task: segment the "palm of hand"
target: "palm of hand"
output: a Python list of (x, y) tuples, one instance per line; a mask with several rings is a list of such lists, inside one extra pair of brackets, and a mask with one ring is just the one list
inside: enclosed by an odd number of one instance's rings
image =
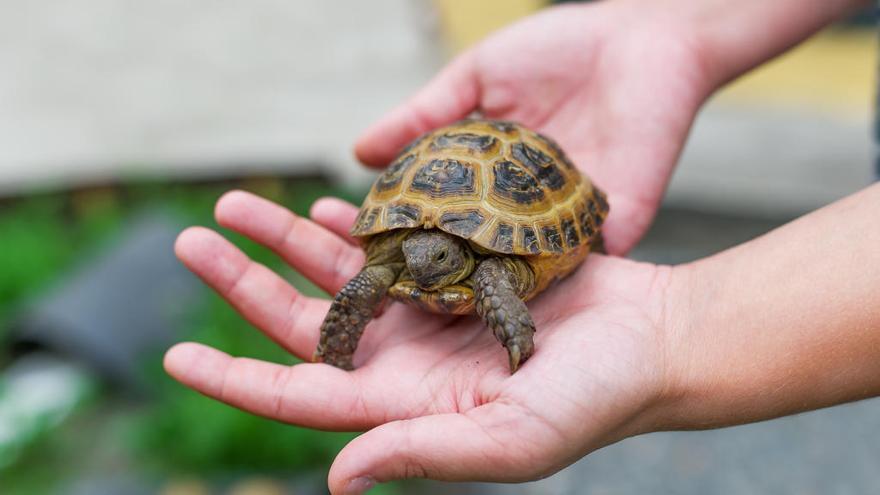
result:
[[(329, 476), (332, 492), (342, 492), (352, 479), (366, 475), (380, 481), (413, 476), (454, 479), (526, 480), (552, 473), (589, 451), (645, 428), (641, 413), (657, 396), (663, 371), (661, 336), (666, 269), (595, 255), (577, 272), (529, 304), (537, 326), (536, 355), (513, 376), (508, 375), (505, 351), (477, 318), (430, 315), (396, 303), (369, 325), (354, 360), (359, 369), (350, 374), (323, 364), (303, 364), (287, 367), (245, 359), (234, 359), (218, 351), (194, 344), (181, 344), (167, 353), (166, 369), (181, 382), (232, 405), (283, 421), (316, 428), (340, 430), (373, 429), (352, 442), (339, 455)], [(218, 235), (202, 228), (183, 232), (176, 247), (181, 259), (258, 327), (298, 357), (310, 356), (330, 302), (303, 297), (268, 269), (254, 263)], [(230, 193), (217, 203), (218, 222), (271, 247), (301, 272), (332, 293), (357, 272), (364, 259), (361, 251), (333, 233), (350, 224), (356, 210), (333, 200), (318, 203), (313, 213), (329, 230), (246, 193)], [(583, 295), (573, 303), (571, 293)]]
[[(323, 364), (302, 364), (290, 367), (231, 357), (202, 345), (182, 344), (168, 352), (165, 366), (174, 377), (203, 393), (258, 414), (309, 427), (338, 430), (372, 429), (349, 444), (335, 460), (328, 483), (335, 494), (365, 485), (355, 479), (366, 476), (381, 481), (413, 476), (442, 479), (527, 480), (554, 472), (589, 451), (651, 427), (651, 412), (664, 387), (664, 304), (668, 269), (596, 255), (568, 278), (528, 304), (537, 325), (536, 353), (513, 377), (508, 374), (504, 350), (477, 318), (433, 316), (396, 303), (369, 325), (355, 357), (356, 371), (347, 373)], [(355, 149), (364, 163), (386, 165), (402, 146), (421, 133), (480, 110), (486, 117), (516, 120), (557, 140), (577, 165), (608, 192), (612, 210), (604, 228), (608, 251), (623, 254), (637, 242), (650, 222), (699, 104), (708, 94), (695, 52), (676, 28), (657, 19), (643, 20), (623, 1), (589, 6), (554, 8), (499, 33), (455, 61), (417, 96), (365, 133)], [(176, 248), (180, 258), (256, 326), (295, 355), (307, 359), (314, 350), (329, 302), (303, 297), (274, 273), (254, 263), (214, 232), (194, 228), (181, 235)], [(319, 202), (313, 210), (315, 224), (248, 194), (232, 193), (217, 203), (218, 222), (274, 249), (297, 269), (332, 295), (361, 268), (364, 253), (345, 240), (355, 208), (332, 201)]]
[(609, 193), (612, 209), (605, 227), (607, 249), (614, 254), (622, 254), (632, 248), (647, 229), (653, 217), (698, 108), (709, 92), (696, 50), (674, 19), (642, 19), (639, 11), (617, 1), (595, 5), (554, 7), (501, 31), (462, 55), (415, 97), (363, 134), (355, 149), (365, 163), (384, 166), (404, 144), (421, 133), (457, 120), (475, 110), (490, 118), (514, 120), (556, 139), (578, 167)]

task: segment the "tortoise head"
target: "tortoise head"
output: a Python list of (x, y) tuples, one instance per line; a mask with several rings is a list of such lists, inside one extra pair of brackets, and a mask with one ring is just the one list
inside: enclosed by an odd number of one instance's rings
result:
[(474, 269), (475, 263), (473, 251), (463, 240), (444, 232), (432, 230), (417, 230), (404, 240), (402, 249), (405, 256), (407, 266), (416, 284), (423, 290), (433, 291), (458, 282), (468, 277)]

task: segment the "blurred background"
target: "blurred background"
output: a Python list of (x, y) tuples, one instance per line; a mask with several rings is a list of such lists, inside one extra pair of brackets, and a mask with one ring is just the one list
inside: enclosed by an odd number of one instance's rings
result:
[[(291, 364), (294, 360), (254, 330), (177, 263), (171, 249), (176, 232), (190, 224), (213, 225), (212, 205), (229, 188), (249, 189), (305, 215), (312, 200), (330, 193), (358, 203), (373, 177), (354, 162), (349, 148), (358, 132), (425, 82), (449, 57), (497, 28), (548, 5), (538, 0), (378, 0), (370, 2), (253, 1), (0, 0), (0, 451), (0, 494), (326, 494), (325, 475), (334, 454), (354, 435), (314, 432), (261, 419), (208, 400), (172, 382), (161, 370), (161, 352), (176, 340), (197, 340), (235, 354)], [(871, 124), (877, 47), (869, 12), (829, 29), (780, 59), (726, 87), (701, 113), (656, 224), (632, 257), (671, 264), (696, 259), (761, 234), (797, 216), (860, 189), (872, 181)], [(873, 400), (758, 424), (704, 433), (660, 433), (630, 439), (595, 453), (547, 480), (521, 485), (402, 483), (380, 487), (372, 493), (626, 494), (871, 493), (880, 485), (880, 402)], [(223, 232), (252, 256), (278, 270), (308, 295), (321, 293), (260, 247), (228, 232)]]

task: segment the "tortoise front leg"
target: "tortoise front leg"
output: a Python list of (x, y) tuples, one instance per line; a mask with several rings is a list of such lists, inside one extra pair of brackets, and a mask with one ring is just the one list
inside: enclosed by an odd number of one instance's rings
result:
[(347, 370), (353, 370), (352, 358), (365, 327), (372, 318), (382, 301), (389, 287), (394, 283), (403, 267), (403, 263), (390, 263), (377, 265), (366, 266), (352, 279), (345, 285), (335, 297), (321, 327), (320, 340), (313, 357), (313, 361), (326, 363)]
[[(535, 326), (526, 306), (520, 296), (529, 290), (526, 286), (533, 281), (518, 280), (515, 272), (502, 258), (489, 258), (480, 263), (474, 274), (474, 290), (477, 312), (508, 352), (511, 374), (534, 353), (533, 336), (535, 332)], [(508, 263), (522, 263), (517, 260), (507, 259)]]

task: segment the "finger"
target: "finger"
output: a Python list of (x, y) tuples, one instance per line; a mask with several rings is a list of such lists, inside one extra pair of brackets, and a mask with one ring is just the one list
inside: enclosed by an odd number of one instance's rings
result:
[(303, 296), (279, 276), (264, 266), (253, 261), (217, 233), (201, 227), (194, 227), (181, 232), (175, 244), (175, 251), (179, 259), (191, 270), (213, 288), (250, 322), (283, 347), (301, 359), (309, 359), (318, 341), (318, 329), (329, 307), (329, 302)]
[(356, 275), (363, 265), (364, 259), (363, 251), (347, 243), (324, 228), (304, 218), (297, 216), (285, 208), (252, 194), (241, 191), (232, 191), (219, 198), (214, 213), (219, 224), (244, 235), (257, 242), (265, 245), (277, 253), (289, 264), (332, 296), (337, 293), (343, 285)]
[(355, 143), (355, 153), (359, 160), (368, 166), (381, 167), (388, 164), (400, 150), (404, 146), (422, 133), (461, 119), (477, 108), (479, 100), (479, 86), (474, 67), (474, 56), (472, 51), (461, 55), (454, 60), (408, 101), (396, 108), (365, 131)]
[(218, 350), (197, 343), (181, 343), (168, 350), (164, 359), (164, 367), (169, 374), (183, 384), (205, 395), (249, 412), (274, 419), (311, 428), (334, 430), (363, 430), (381, 422), (380, 416), (385, 412), (382, 408), (368, 403), (354, 375), (328, 365), (310, 363), (287, 366), (246, 358), (234, 358)]
[(334, 233), (353, 245), (359, 245), (358, 241), (349, 234), (349, 230), (354, 223), (358, 213), (358, 208), (351, 204), (341, 199), (330, 197), (325, 197), (317, 200), (312, 206), (310, 210), (310, 216), (313, 221)]
[(529, 451), (530, 432), (522, 427), (515, 409), (501, 404), (490, 403), (464, 413), (440, 414), (390, 422), (371, 430), (352, 441), (339, 453), (330, 470), (328, 481), (331, 493), (361, 493), (372, 482), (382, 482), (415, 477), (452, 481), (473, 480), (520, 481), (533, 478), (541, 474), (538, 467), (542, 465), (534, 460), (543, 453)]

